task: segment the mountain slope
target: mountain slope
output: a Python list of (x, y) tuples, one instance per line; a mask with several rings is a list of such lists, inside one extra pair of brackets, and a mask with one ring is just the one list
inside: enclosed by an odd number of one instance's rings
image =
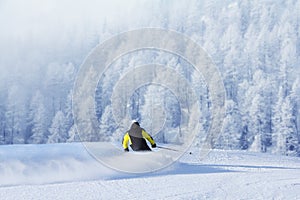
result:
[(0, 188), (1, 199), (117, 199), (137, 199), (141, 198), (146, 199), (300, 199), (300, 159), (248, 152), (232, 151), (213, 151), (202, 161), (198, 160), (199, 155), (196, 149), (192, 149), (178, 161), (167, 168), (156, 172), (143, 174), (131, 174), (118, 172), (103, 166), (93, 159), (85, 150), (81, 144), (57, 144), (53, 145), (32, 145), (6, 146), (0, 147), (0, 173), (1, 177)]

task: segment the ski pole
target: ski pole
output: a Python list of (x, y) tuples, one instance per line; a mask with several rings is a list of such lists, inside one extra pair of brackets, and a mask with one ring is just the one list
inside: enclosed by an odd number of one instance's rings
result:
[(178, 151), (178, 150), (171, 148), (159, 146), (156, 146), (157, 148), (169, 150), (174, 151)]

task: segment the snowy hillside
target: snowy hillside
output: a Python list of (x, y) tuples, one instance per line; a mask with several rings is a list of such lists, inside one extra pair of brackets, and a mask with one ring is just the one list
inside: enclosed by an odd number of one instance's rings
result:
[(145, 199), (263, 199), (300, 199), (300, 162), (299, 158), (284, 157), (258, 153), (251, 153), (243, 151), (222, 151), (214, 150), (203, 160), (198, 160), (199, 154), (197, 150), (191, 149), (178, 161), (167, 168), (157, 172), (142, 174), (130, 174), (118, 172), (103, 166), (94, 160), (85, 150), (81, 144), (57, 144), (53, 145), (32, 145), (0, 146), (0, 193), (1, 199), (42, 199), (60, 199), (64, 200), (71, 199)]
[[(112, 0), (108, 1), (88, 0), (71, 1), (67, 0), (0, 0), (0, 200), (31, 199), (81, 199), (249, 199), (300, 199), (300, 15), (300, 0), (234, 0), (230, 1), (218, 0)], [(138, 120), (142, 127), (152, 136), (156, 143), (176, 150), (157, 148), (150, 152), (123, 152), (121, 142), (133, 119)]]

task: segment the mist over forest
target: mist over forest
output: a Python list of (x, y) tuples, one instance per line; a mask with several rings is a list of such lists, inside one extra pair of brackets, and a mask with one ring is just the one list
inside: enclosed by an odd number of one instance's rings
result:
[[(80, 141), (74, 123), (72, 111), (72, 93), (77, 74), (82, 63), (95, 46), (120, 33), (141, 28), (153, 27), (174, 30), (189, 37), (206, 50), (221, 74), (226, 92), (226, 114), (220, 136), (214, 144), (214, 148), (227, 149), (240, 149), (296, 156), (300, 155), (300, 36), (300, 1), (294, 0), (264, 1), (255, 0), (249, 1), (238, 0), (232, 1), (210, 0), (192, 1), (166, 1), (162, 0), (146, 1), (111, 1), (106, 3), (90, 0), (73, 2), (68, 0), (58, 1), (0, 1), (0, 22), (2, 26), (0, 34), (0, 145), (19, 144), (34, 144), (76, 142)], [(98, 120), (101, 132), (83, 139), (87, 141), (117, 141), (121, 139), (111, 113), (111, 90), (123, 71), (129, 68), (151, 63), (157, 63), (174, 69), (193, 85), (199, 99), (202, 114), (201, 123), (202, 131), (208, 131), (210, 123), (210, 103), (209, 92), (205, 86), (203, 77), (195, 74), (188, 62), (178, 56), (155, 50), (143, 50), (128, 54), (115, 61), (100, 79), (95, 92), (95, 116)], [(165, 120), (163, 131), (156, 139), (162, 142), (177, 142), (169, 133), (180, 134), (180, 109), (175, 96), (166, 88), (148, 84), (138, 90), (132, 95), (129, 110), (132, 117), (140, 120), (142, 125), (151, 133), (159, 121)], [(164, 113), (153, 110), (157, 104), (164, 106)], [(196, 143), (202, 139), (196, 136)]]

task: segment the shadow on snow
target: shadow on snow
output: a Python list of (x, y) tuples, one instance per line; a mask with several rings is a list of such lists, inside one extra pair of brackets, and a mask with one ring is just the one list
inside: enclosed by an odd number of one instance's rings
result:
[[(177, 162), (172, 165), (164, 169), (148, 173), (140, 173), (134, 174), (126, 173), (122, 173), (117, 176), (109, 178), (105, 180), (114, 180), (123, 179), (138, 178), (155, 177), (159, 176), (178, 175), (205, 174), (224, 173), (241, 172), (250, 169), (270, 169), (279, 170), (300, 169), (300, 168), (283, 167), (271, 166), (266, 166), (244, 165), (229, 165), (207, 164), (199, 164), (187, 163)], [(241, 169), (246, 169), (244, 170)]]

